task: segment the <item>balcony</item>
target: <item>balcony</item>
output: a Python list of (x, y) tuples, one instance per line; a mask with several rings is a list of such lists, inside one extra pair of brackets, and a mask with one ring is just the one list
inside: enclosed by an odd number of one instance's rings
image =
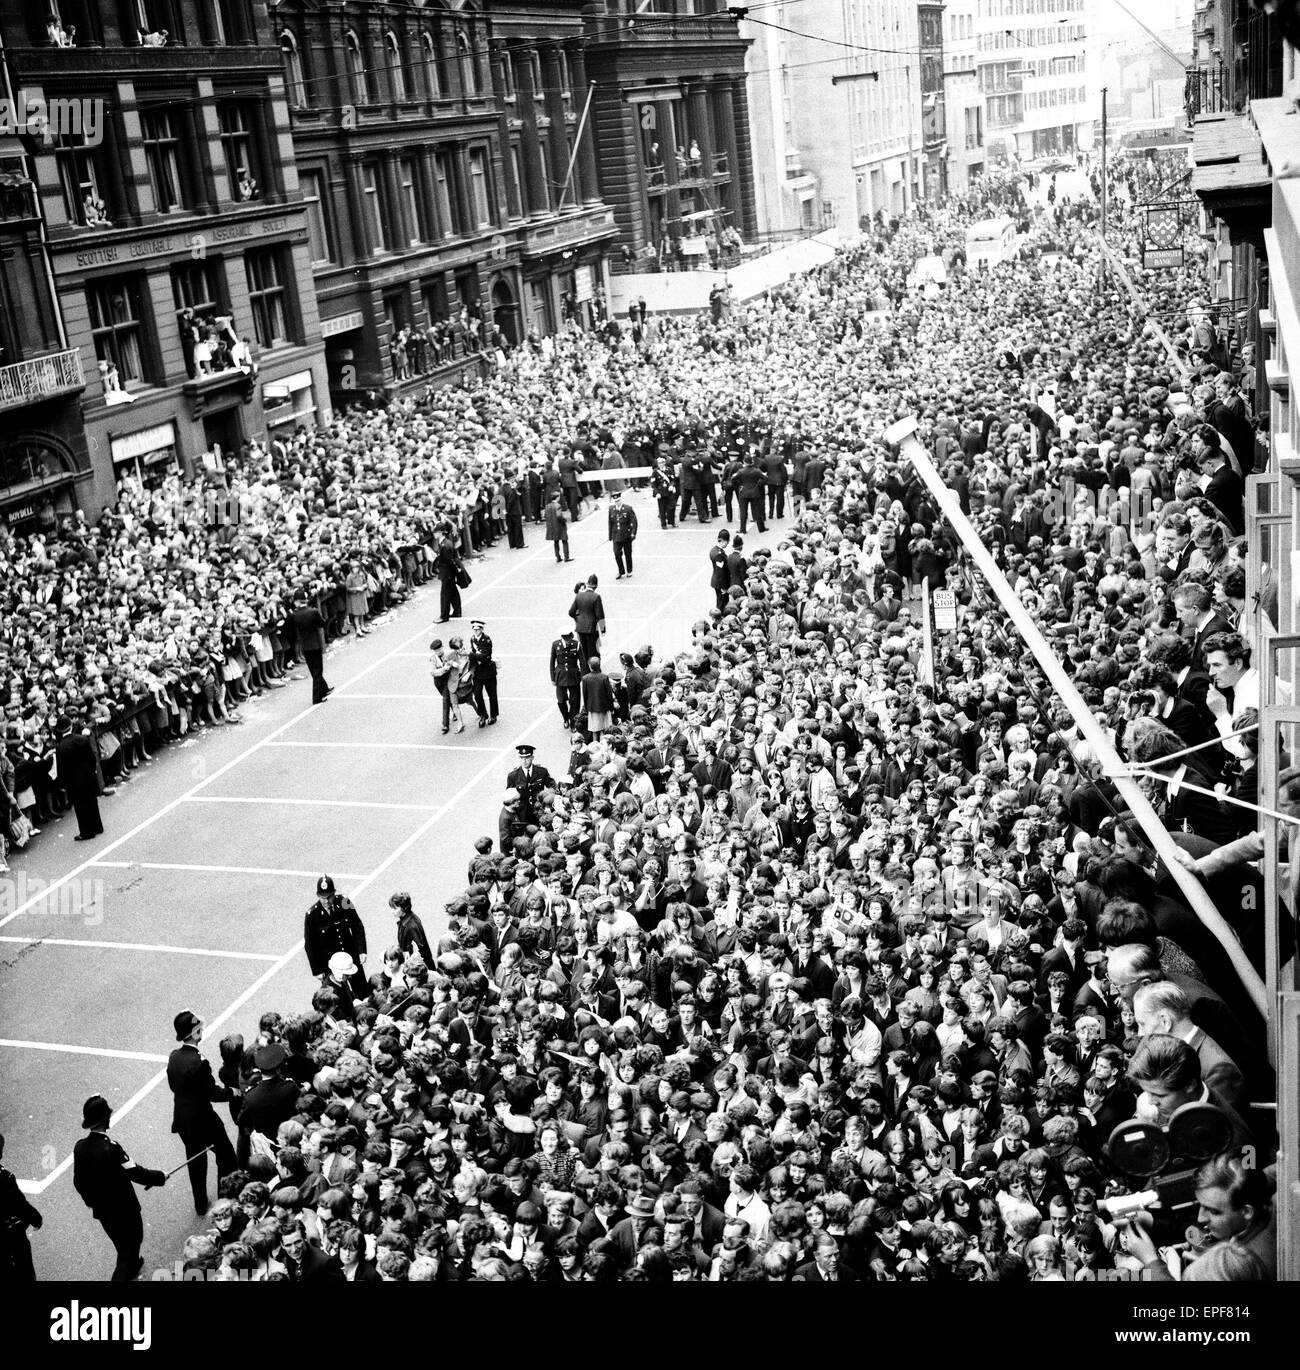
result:
[(62, 395), (74, 394), (84, 389), (85, 379), (79, 350), (72, 349), (14, 363), (0, 368), (0, 412), (36, 403)]

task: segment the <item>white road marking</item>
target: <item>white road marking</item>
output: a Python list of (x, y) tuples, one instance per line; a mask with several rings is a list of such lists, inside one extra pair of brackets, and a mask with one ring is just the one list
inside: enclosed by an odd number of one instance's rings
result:
[(0, 943), (11, 943), (130, 951), (201, 956), (217, 958), (264, 961), (273, 961), (277, 960), (276, 954), (196, 948), (157, 944), (54, 938), (32, 938), (12, 936), (0, 936)]
[[(316, 880), (319, 871), (222, 865), (156, 862), (110, 861), (93, 861), (92, 866), (119, 869), (134, 869), (221, 874), (252, 875)], [(335, 878), (352, 879), (361, 877), (350, 873), (338, 873)]]
[(266, 796), (250, 797), (200, 795), (187, 797), (186, 802), (214, 804), (253, 804), (281, 806), (285, 805), (371, 809), (406, 811), (428, 811), (436, 806), (413, 804), (292, 797), (284, 798)]
[[(342, 749), (368, 749), (384, 751), (420, 750), (473, 752), (482, 755), (488, 755), (487, 749), (463, 745), (423, 743), (314, 741), (289, 741), (275, 741), (267, 745), (275, 748)], [(499, 752), (509, 751), (509, 747), (492, 749)]]
[(154, 1063), (165, 1063), (168, 1058), (162, 1055), (123, 1050), (54, 1043), (7, 1039), (0, 1039), (0, 1048), (13, 1048), (142, 1061)]

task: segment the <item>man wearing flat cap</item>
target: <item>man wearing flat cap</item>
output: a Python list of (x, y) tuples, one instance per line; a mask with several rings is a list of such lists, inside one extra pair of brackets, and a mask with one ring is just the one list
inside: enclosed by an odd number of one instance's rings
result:
[(113, 1111), (104, 1096), (94, 1095), (84, 1103), (82, 1127), (88, 1131), (74, 1146), (73, 1185), (116, 1249), (117, 1261), (111, 1278), (112, 1282), (130, 1282), (136, 1278), (144, 1264), (140, 1251), (143, 1240), (143, 1225), (140, 1203), (131, 1185), (139, 1184), (147, 1188), (162, 1186), (166, 1180), (164, 1172), (135, 1165), (123, 1147), (107, 1135)]
[[(328, 972), (331, 957), (337, 952), (344, 952), (361, 967), (366, 958), (366, 940), (364, 928), (351, 900), (337, 892), (332, 876), (324, 875), (317, 881), (317, 901), (307, 911), (304, 924), (304, 946), (313, 976), (322, 977)], [(361, 995), (367, 993), (362, 975)]]
[(167, 1068), (168, 1085), (174, 1096), (172, 1132), (180, 1137), (187, 1159), (196, 1213), (202, 1215), (209, 1207), (206, 1188), (207, 1150), (211, 1149), (216, 1160), (218, 1179), (237, 1168), (235, 1152), (213, 1103), (231, 1101), (233, 1093), (216, 1082), (210, 1064), (199, 1052), (204, 1023), (197, 1015), (187, 1010), (175, 1015), (174, 1026), (176, 1039), (180, 1044), (170, 1055)]

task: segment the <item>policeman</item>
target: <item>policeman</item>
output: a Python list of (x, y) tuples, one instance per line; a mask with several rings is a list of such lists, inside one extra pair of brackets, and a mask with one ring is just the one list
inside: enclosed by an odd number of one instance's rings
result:
[(251, 1152), (254, 1133), (273, 1141), (281, 1124), (291, 1118), (296, 1110), (300, 1086), (284, 1077), (283, 1068), (287, 1060), (287, 1052), (280, 1043), (270, 1043), (255, 1052), (254, 1063), (262, 1078), (246, 1092), (239, 1119), (240, 1131), (239, 1156), (241, 1163), (246, 1165)]
[(172, 1132), (180, 1137), (186, 1155), (196, 1214), (203, 1215), (209, 1207), (206, 1188), (207, 1148), (213, 1150), (219, 1179), (237, 1168), (236, 1155), (222, 1122), (212, 1106), (213, 1102), (229, 1102), (233, 1097), (232, 1091), (218, 1084), (213, 1076), (211, 1065), (198, 1051), (204, 1023), (197, 1015), (187, 1010), (176, 1015), (174, 1022), (176, 1040), (182, 1044), (170, 1054), (167, 1070), (168, 1084), (174, 1095)]
[[(43, 1221), (41, 1214), (30, 1204), (22, 1193), (16, 1175), (0, 1164), (0, 1281), (5, 1283), (36, 1282), (30, 1245), (26, 1229), (30, 1227), (40, 1229)], [(4, 1153), (4, 1136), (0, 1133), (0, 1160)]]
[(113, 1111), (103, 1096), (94, 1095), (84, 1103), (82, 1128), (90, 1130), (74, 1147), (73, 1185), (115, 1247), (117, 1260), (111, 1279), (115, 1282), (130, 1282), (136, 1278), (145, 1263), (140, 1253), (143, 1240), (143, 1225), (140, 1204), (132, 1185), (139, 1184), (147, 1188), (163, 1186), (166, 1180), (164, 1172), (136, 1166), (122, 1147), (107, 1135)]
[(472, 634), (469, 645), (469, 667), (472, 674), (474, 707), (478, 714), (478, 724), (480, 728), (498, 722), (497, 675), (497, 666), (493, 658), (493, 640), (486, 634), (484, 620), (472, 620)]
[(550, 661), (550, 676), (556, 691), (557, 702), (566, 728), (572, 728), (580, 711), (580, 684), (583, 673), (580, 651), (576, 634), (571, 629), (553, 642)]
[(534, 764), (535, 748), (530, 744), (521, 744), (515, 747), (521, 763), (511, 770), (507, 778), (507, 785), (520, 793), (519, 820), (526, 825), (536, 825), (539, 821), (537, 806), (543, 792), (554, 785), (553, 778), (545, 767)]
[[(343, 951), (360, 966), (366, 961), (366, 941), (364, 928), (351, 900), (337, 893), (332, 877), (324, 874), (317, 883), (317, 900), (307, 912), (304, 925), (304, 944), (312, 974), (320, 978), (328, 972), (331, 955)], [(363, 975), (359, 970), (360, 982), (355, 991), (362, 997), (368, 992)]]

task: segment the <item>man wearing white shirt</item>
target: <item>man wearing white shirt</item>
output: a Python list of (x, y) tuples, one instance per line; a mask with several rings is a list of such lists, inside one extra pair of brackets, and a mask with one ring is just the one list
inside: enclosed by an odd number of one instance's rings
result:
[[(1234, 731), (1233, 720), (1245, 710), (1259, 710), (1260, 678), (1258, 670), (1250, 665), (1251, 650), (1239, 633), (1221, 632), (1210, 636), (1204, 644), (1206, 665), (1212, 683), (1205, 702), (1214, 716), (1216, 729), (1225, 740), (1225, 749), (1237, 756), (1244, 755), (1245, 747), (1241, 739), (1227, 736)], [(1274, 681), (1274, 699), (1278, 704), (1290, 704), (1293, 692), (1287, 683), (1279, 679)]]
[(748, 1226), (748, 1240), (758, 1250), (765, 1245), (771, 1214), (770, 1208), (758, 1195), (758, 1180), (755, 1170), (749, 1164), (739, 1164), (732, 1170), (730, 1178), (730, 1192), (724, 1206), (724, 1213), (728, 1219), (747, 1222)]

